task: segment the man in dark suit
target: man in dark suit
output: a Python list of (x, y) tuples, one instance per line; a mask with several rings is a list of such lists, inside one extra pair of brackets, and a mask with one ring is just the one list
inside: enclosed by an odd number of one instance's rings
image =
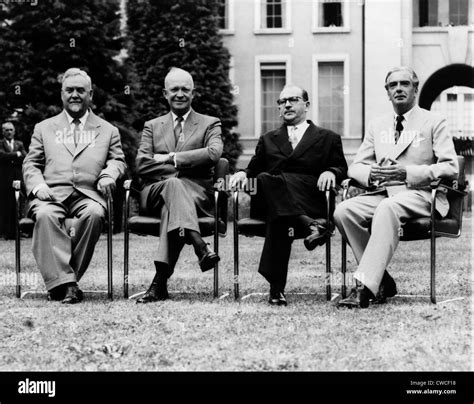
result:
[(214, 167), (223, 152), (220, 119), (197, 113), (191, 108), (194, 90), (193, 79), (187, 71), (173, 67), (165, 78), (163, 93), (169, 104), (171, 111), (167, 114), (145, 123), (137, 158), (138, 173), (144, 185), (141, 194), (141, 207), (154, 215), (161, 217), (160, 236), (157, 254), (154, 261), (156, 274), (147, 292), (136, 303), (146, 303), (168, 299), (167, 279), (171, 276), (184, 244), (191, 244), (194, 248), (201, 270), (206, 271), (212, 269), (219, 260), (218, 256), (202, 239), (199, 231), (198, 216), (211, 216), (213, 207), (213, 179)]
[[(76, 68), (72, 68), (63, 73), (61, 95), (64, 109), (60, 114), (39, 123), (35, 126), (29, 150), (23, 165), (23, 174), (27, 194), (31, 200), (28, 214), (36, 220), (33, 233), (33, 253), (52, 300), (59, 300), (66, 304), (73, 304), (81, 302), (84, 296), (77, 284), (89, 265), (104, 222), (106, 205), (105, 196), (113, 193), (117, 179), (124, 174), (126, 166), (118, 129), (93, 113), (90, 109), (93, 93), (91, 80), (85, 71)], [(66, 215), (75, 217), (74, 231), (68, 232), (64, 224)]]
[(260, 137), (255, 153), (245, 171), (238, 172), (231, 177), (230, 186), (244, 186), (248, 178), (257, 178), (257, 188), (251, 210), (251, 216), (261, 216), (264, 211), (267, 225), (265, 241), (258, 271), (270, 282), (270, 294), (269, 303), (273, 305), (287, 305), (284, 292), (287, 276), (292, 240), (292, 229), (301, 228), (307, 233), (304, 243), (307, 249), (311, 250), (322, 243), (327, 229), (313, 218), (325, 217), (326, 207), (325, 190), (334, 186), (345, 178), (347, 168), (340, 136), (329, 130), (318, 127), (306, 117), (310, 104), (307, 92), (299, 87), (291, 85), (284, 87), (277, 102), (284, 122), (283, 126)]
[(22, 142), (14, 139), (15, 127), (11, 122), (7, 122), (2, 125), (3, 138), (0, 142), (0, 235), (2, 235), (7, 239), (11, 239), (15, 238), (15, 205), (14, 192), (12, 186), (12, 181), (22, 179), (21, 171), (22, 163), (26, 153), (24, 146)]

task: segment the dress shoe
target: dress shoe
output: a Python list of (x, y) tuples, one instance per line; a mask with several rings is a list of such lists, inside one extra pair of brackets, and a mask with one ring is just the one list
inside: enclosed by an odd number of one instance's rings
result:
[(63, 300), (62, 301), (63, 304), (75, 304), (80, 303), (83, 299), (83, 292), (81, 291), (77, 285), (73, 284), (74, 285), (70, 285), (66, 286), (65, 296)]
[(167, 279), (162, 277), (154, 277), (158, 279), (153, 281), (146, 293), (135, 302), (138, 304), (144, 304), (159, 301), (163, 301), (169, 298), (167, 287)]
[(352, 289), (350, 295), (346, 298), (341, 300), (337, 303), (337, 307), (360, 308), (368, 308), (370, 299), (374, 299), (375, 297), (371, 291), (367, 287), (362, 285)]
[(208, 244), (206, 244), (199, 249), (198, 249), (196, 253), (198, 257), (199, 263), (199, 265), (203, 273), (204, 272), (214, 268), (217, 263), (218, 261), (219, 263), (220, 258), (215, 252), (210, 249)]
[(271, 286), (270, 290), (270, 294), (269, 301), (270, 305), (287, 306), (287, 303), (285, 295), (283, 292)]
[(377, 304), (382, 304), (386, 303), (388, 297), (394, 297), (397, 293), (396, 283), (389, 273), (385, 270), (377, 295), (375, 296), (374, 303)]
[(306, 248), (310, 251), (314, 250), (318, 246), (323, 245), (325, 242), (327, 233), (327, 229), (323, 226), (317, 223), (318, 222), (314, 222), (309, 226), (310, 234), (304, 240), (304, 244)]
[(53, 301), (61, 301), (64, 299), (66, 291), (66, 284), (62, 284), (52, 289), (48, 292), (48, 300)]

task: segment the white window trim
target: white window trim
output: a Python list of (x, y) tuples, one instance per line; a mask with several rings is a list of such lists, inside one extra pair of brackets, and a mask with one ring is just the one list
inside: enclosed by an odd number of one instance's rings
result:
[(344, 26), (340, 27), (322, 27), (318, 26), (319, 18), (319, 5), (321, 4), (321, 0), (312, 0), (312, 33), (346, 33), (350, 32), (350, 5), (351, 1), (345, 0), (341, 0), (342, 4), (342, 9)]
[(219, 33), (225, 35), (231, 35), (235, 34), (234, 13), (234, 0), (227, 0), (228, 2), (228, 28), (219, 30)]
[(284, 0), (286, 4), (286, 18), (287, 26), (282, 28), (261, 28), (260, 24), (261, 20), (261, 12), (262, 0), (254, 0), (254, 34), (292, 34), (292, 0)]
[[(255, 65), (254, 78), (255, 82), (254, 91), (254, 97), (255, 101), (254, 108), (254, 138), (259, 138), (261, 134), (261, 90), (261, 70), (260, 68), (262, 63), (269, 63), (273, 62), (278, 63), (285, 63), (286, 78), (286, 84), (291, 83), (291, 55), (285, 54), (287, 55), (255, 55)], [(277, 105), (275, 101), (275, 108), (277, 108)]]
[(349, 56), (346, 52), (341, 54), (313, 54), (312, 61), (312, 73), (313, 71), (312, 80), (312, 115), (316, 124), (319, 124), (319, 99), (318, 94), (319, 62), (344, 62), (344, 67), (344, 126), (343, 131), (340, 135), (346, 138), (360, 138), (360, 136), (350, 136), (349, 126), (350, 112), (349, 108), (350, 106), (350, 79)]

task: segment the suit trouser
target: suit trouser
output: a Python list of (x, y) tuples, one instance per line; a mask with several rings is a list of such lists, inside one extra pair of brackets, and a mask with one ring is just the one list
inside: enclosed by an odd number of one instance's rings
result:
[[(32, 247), (33, 253), (48, 290), (65, 283), (79, 281), (85, 272), (92, 258), (95, 246), (104, 224), (105, 210), (101, 204), (75, 191), (63, 202), (44, 201), (36, 200), (31, 211), (32, 218), (36, 221), (33, 232)], [(66, 217), (74, 217), (72, 227), (69, 234), (65, 224)]]
[(296, 200), (296, 196), (290, 191), (284, 175), (273, 175), (265, 172), (257, 175), (257, 187), (259, 195), (264, 199), (264, 205), (266, 209), (266, 233), (265, 240), (259, 264), (259, 272), (267, 281), (280, 290), (284, 290), (287, 280), (288, 266), (294, 234), (301, 232), (310, 230), (301, 228), (301, 224), (297, 223), (295, 219), (301, 215), (309, 215), (316, 217), (316, 210), (311, 211), (307, 208), (303, 208)]
[(160, 212), (161, 220), (159, 242), (158, 249), (155, 261), (161, 262), (167, 264), (170, 271), (168, 277), (172, 274), (180, 253), (185, 243), (185, 235), (184, 230), (192, 230), (199, 233), (198, 212), (197, 214), (196, 203), (190, 195), (186, 188), (186, 179), (175, 178), (173, 177), (154, 184), (149, 193), (147, 201), (147, 206), (148, 210), (155, 213)]
[(407, 220), (419, 217), (425, 217), (430, 215), (430, 203), (422, 192), (414, 190), (409, 190), (397, 194), (391, 197), (387, 196), (386, 192), (378, 194), (361, 195), (345, 201), (338, 205), (334, 213), (334, 219), (337, 227), (344, 238), (348, 242), (352, 249), (358, 264), (354, 277), (367, 287), (375, 294), (377, 293), (385, 270), (393, 255), (398, 245), (401, 233), (401, 227)]

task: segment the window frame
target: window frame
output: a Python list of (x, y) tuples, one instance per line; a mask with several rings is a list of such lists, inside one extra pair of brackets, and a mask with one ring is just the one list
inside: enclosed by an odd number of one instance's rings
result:
[(219, 33), (223, 35), (231, 35), (235, 34), (234, 15), (234, 0), (226, 0), (226, 4), (228, 8), (228, 27), (224, 29), (219, 29)]
[(285, 16), (286, 26), (281, 28), (261, 28), (261, 14), (262, 2), (267, 0), (254, 0), (254, 29), (253, 33), (258, 35), (261, 34), (292, 34), (292, 0), (282, 0), (282, 2), (286, 3), (285, 10)]
[(343, 133), (338, 133), (344, 138), (355, 138), (360, 139), (360, 136), (350, 135), (349, 127), (350, 111), (350, 68), (349, 53), (341, 53), (339, 54), (313, 54), (312, 61), (312, 116), (315, 122), (319, 125), (319, 66), (319, 62), (328, 62), (343, 63), (344, 85), (343, 95), (344, 105), (344, 115)]
[[(255, 65), (254, 78), (255, 82), (254, 91), (254, 138), (258, 139), (263, 133), (261, 134), (262, 118), (261, 106), (262, 100), (261, 94), (262, 90), (261, 79), (262, 81), (261, 70), (261, 65), (264, 63), (280, 63), (284, 64), (285, 70), (285, 76), (286, 84), (291, 83), (291, 55), (287, 54), (281, 55), (255, 55)], [(275, 101), (275, 109), (277, 109), (277, 105)]]
[(340, 27), (323, 27), (319, 26), (320, 8), (319, 6), (324, 2), (320, 0), (312, 0), (312, 33), (346, 33), (350, 32), (350, 0), (340, 0), (341, 4), (341, 9), (343, 21), (344, 25)]

